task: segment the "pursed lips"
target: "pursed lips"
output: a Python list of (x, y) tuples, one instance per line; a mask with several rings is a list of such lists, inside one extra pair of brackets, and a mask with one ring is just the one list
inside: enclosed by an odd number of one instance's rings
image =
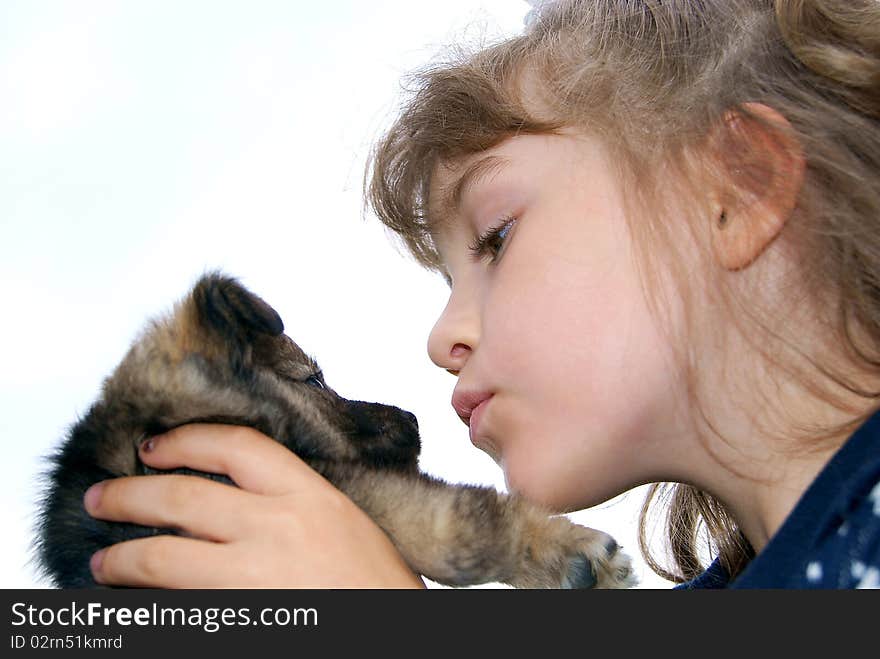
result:
[(490, 398), (493, 394), (489, 392), (475, 391), (468, 392), (456, 390), (453, 394), (452, 401), (452, 406), (459, 417), (466, 425), (470, 426), (471, 417), (475, 409), (484, 402)]
[(478, 428), (480, 418), (486, 405), (493, 395), (492, 393), (483, 391), (461, 392), (455, 391), (452, 400), (452, 406), (461, 420), (469, 427), (471, 441), (474, 442), (476, 432)]

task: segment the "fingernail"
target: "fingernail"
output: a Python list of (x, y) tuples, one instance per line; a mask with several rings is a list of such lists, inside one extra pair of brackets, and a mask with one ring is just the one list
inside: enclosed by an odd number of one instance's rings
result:
[(96, 510), (104, 486), (104, 482), (100, 482), (91, 486), (86, 492), (84, 496), (84, 504), (87, 511), (91, 511)]
[(156, 444), (161, 436), (159, 435), (145, 439), (140, 445), (141, 452), (147, 453), (152, 452), (155, 448)]
[(90, 569), (94, 577), (100, 571), (106, 551), (105, 549), (101, 549), (93, 554), (90, 560)]

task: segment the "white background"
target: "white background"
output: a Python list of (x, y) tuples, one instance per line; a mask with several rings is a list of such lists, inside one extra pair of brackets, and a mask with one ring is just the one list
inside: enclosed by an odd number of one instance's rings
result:
[[(0, 321), (0, 436), (3, 448), (0, 484), (0, 587), (42, 587), (29, 557), (43, 458), (96, 396), (102, 378), (111, 371), (146, 318), (167, 309), (206, 268), (223, 268), (269, 301), (282, 314), (288, 333), (321, 363), (329, 383), (346, 397), (395, 404), (418, 415), (423, 437), (422, 469), (453, 482), (481, 483), (503, 489), (503, 478), (492, 461), (469, 444), (466, 430), (448, 404), (455, 379), (429, 362), (425, 347), (428, 332), (446, 302), (447, 286), (403, 256), (377, 221), (364, 212), (361, 196), (364, 165), (371, 144), (393, 118), (403, 74), (433, 59), (444, 44), (464, 38), (490, 39), (519, 31), (529, 4), (518, 0), (421, 2), (164, 1), (128, 2), (5, 0), (0, 4)], [(570, 515), (577, 521), (612, 533), (634, 556), (642, 587), (668, 587), (637, 557), (636, 524), (642, 489), (598, 508)]]

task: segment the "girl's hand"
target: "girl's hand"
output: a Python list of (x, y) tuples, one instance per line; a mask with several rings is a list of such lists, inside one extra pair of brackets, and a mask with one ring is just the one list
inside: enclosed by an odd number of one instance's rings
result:
[(92, 486), (84, 496), (88, 514), (100, 519), (184, 530), (190, 537), (163, 535), (122, 542), (97, 552), (90, 561), (95, 580), (102, 584), (166, 588), (259, 587), (348, 588), (352, 587), (381, 588), (425, 587), (422, 581), (412, 573), (383, 531), (356, 505), (289, 450), (254, 429), (231, 425), (193, 424), (174, 429), (140, 448), (140, 457), (145, 464), (162, 470), (182, 467), (228, 475), (239, 488), (196, 476), (171, 474), (114, 478)]

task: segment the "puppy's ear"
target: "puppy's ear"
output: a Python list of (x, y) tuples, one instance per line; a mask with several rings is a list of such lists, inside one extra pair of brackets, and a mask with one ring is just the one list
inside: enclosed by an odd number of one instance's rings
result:
[(274, 337), (282, 334), (284, 327), (279, 314), (268, 304), (258, 296), (250, 292), (236, 280), (221, 273), (214, 272), (205, 275), (198, 281), (188, 299), (185, 313), (177, 317), (182, 321), (181, 337), (186, 350), (196, 352), (219, 363), (227, 363), (236, 374), (252, 363), (255, 342), (261, 337)]
[(258, 296), (249, 291), (233, 278), (214, 272), (203, 276), (196, 285), (193, 291), (193, 298), (203, 323), (227, 336), (251, 337), (256, 334), (265, 334), (271, 336), (281, 335), (284, 329), (283, 323), (278, 313), (267, 303)]

